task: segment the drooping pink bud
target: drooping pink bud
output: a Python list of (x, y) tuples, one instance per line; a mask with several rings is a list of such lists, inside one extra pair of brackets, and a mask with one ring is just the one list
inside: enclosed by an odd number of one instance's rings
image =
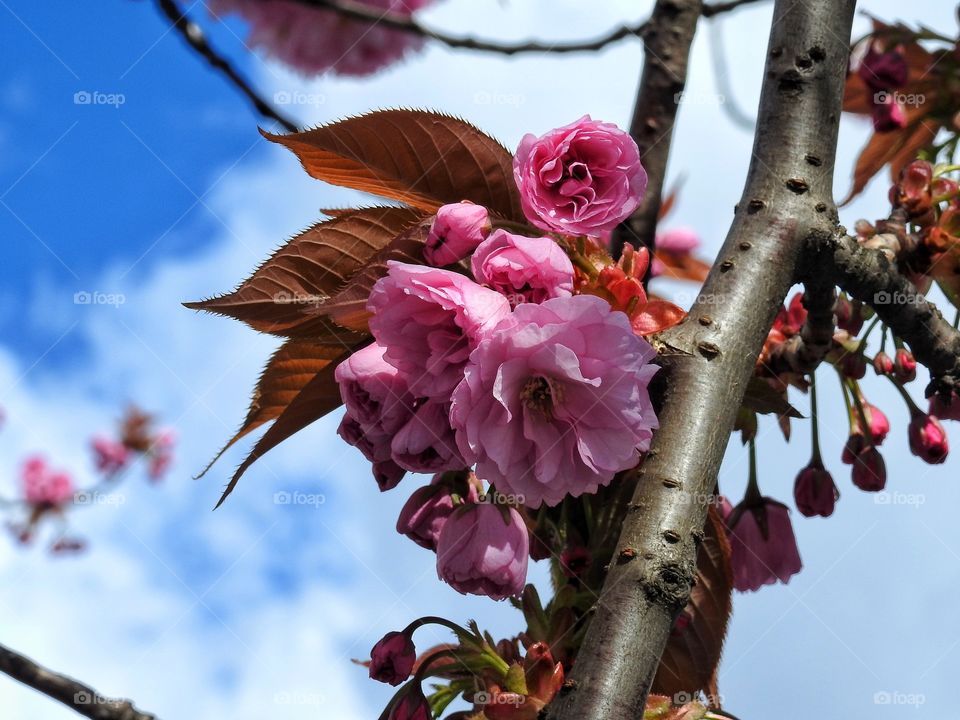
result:
[(948, 454), (948, 440), (944, 428), (935, 416), (915, 413), (908, 428), (909, 445), (912, 453), (930, 464), (940, 464), (944, 462)]
[(883, 376), (892, 374), (894, 371), (894, 362), (885, 352), (881, 351), (875, 355), (873, 362), (874, 369), (877, 375)]
[(461, 507), (448, 518), (441, 531), (437, 544), (437, 567), (439, 577), (460, 593), (484, 595), (496, 600), (519, 595), (525, 585), (529, 552), (529, 540), (527, 528), (516, 509), (487, 503)]
[(890, 430), (889, 418), (877, 407), (867, 402), (863, 402), (863, 409), (869, 431), (869, 436), (875, 446), (883, 443)]
[(848, 378), (856, 380), (862, 379), (866, 374), (867, 364), (864, 356), (860, 351), (847, 354), (843, 357), (841, 368), (843, 375)]
[(896, 49), (885, 51), (881, 50), (876, 43), (871, 43), (870, 48), (864, 56), (858, 68), (858, 73), (862, 80), (875, 92), (900, 88), (906, 83), (909, 75), (909, 68), (903, 53)]
[(419, 684), (413, 682), (406, 690), (403, 695), (389, 713), (387, 720), (429, 720), (433, 717), (430, 706)]
[(874, 130), (878, 133), (892, 132), (906, 127), (907, 119), (903, 107), (892, 94), (885, 92), (878, 92), (875, 97), (876, 101), (872, 109), (872, 118)]
[(944, 395), (937, 393), (930, 398), (929, 413), (941, 420), (949, 420), (960, 421), (960, 397), (955, 392), (951, 392), (950, 395)]
[(828, 517), (833, 513), (839, 494), (831, 474), (827, 471), (819, 460), (814, 459), (796, 477), (794, 487), (794, 497), (798, 509), (806, 518), (815, 516)]
[(759, 506), (749, 507), (742, 504), (735, 508), (727, 520), (732, 553), (731, 558), (735, 589), (742, 591), (754, 591), (765, 585), (772, 584), (778, 581), (785, 583), (803, 568), (787, 507), (771, 498), (763, 497)]
[(834, 310), (836, 317), (838, 327), (846, 331), (852, 336), (858, 335), (862, 328), (864, 323), (861, 304), (851, 302), (845, 295), (840, 295), (837, 299)]
[(886, 478), (886, 470), (884, 460), (875, 446), (865, 446), (854, 458), (852, 464), (852, 481), (859, 489), (869, 492), (877, 492), (885, 488)]
[[(420, 488), (413, 493), (403, 507), (398, 518), (396, 528), (399, 533), (405, 535), (422, 547), (432, 550), (436, 550), (438, 538), (445, 523), (455, 509), (453, 494), (455, 490), (445, 479), (444, 474), (437, 474), (431, 484)], [(464, 500), (468, 503), (476, 503), (478, 499), (476, 486), (469, 482), (465, 484), (466, 494)]]
[(492, 230), (488, 211), (485, 207), (465, 201), (442, 206), (438, 211), (429, 232), (423, 252), (424, 258), (428, 264), (438, 267), (446, 266), (458, 262), (470, 255)]
[(903, 384), (913, 381), (917, 375), (917, 363), (912, 353), (908, 350), (904, 348), (899, 348), (896, 353), (894, 364), (894, 371), (897, 381)]
[(369, 667), (369, 676), (373, 679), (395, 686), (400, 684), (408, 679), (414, 667), (416, 660), (416, 650), (410, 634), (406, 632), (393, 631), (388, 633), (374, 645), (371, 651), (371, 659)]

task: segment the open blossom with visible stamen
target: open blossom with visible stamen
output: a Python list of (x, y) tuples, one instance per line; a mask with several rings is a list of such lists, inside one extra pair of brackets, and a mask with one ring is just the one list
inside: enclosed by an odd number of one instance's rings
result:
[(476, 280), (508, 297), (514, 306), (522, 302), (539, 303), (551, 298), (573, 295), (574, 269), (568, 256), (554, 240), (546, 237), (534, 238), (515, 235), (503, 230), (497, 230), (476, 248), (471, 260), (472, 271)]
[(641, 164), (639, 150), (630, 135), (612, 124), (592, 120), (588, 115), (572, 123), (538, 137), (528, 133), (521, 141), (514, 157), (514, 173), (525, 215), (531, 223), (542, 229), (577, 235), (598, 236), (612, 229), (638, 207), (647, 187), (647, 175)]
[[(210, 10), (217, 14), (238, 13), (251, 24), (247, 43), (251, 46), (261, 48), (269, 55), (305, 74), (318, 74), (329, 71), (346, 76), (365, 76), (401, 59), (409, 52), (420, 48), (424, 41), (415, 35), (366, 22), (346, 18), (332, 11), (314, 7), (294, 0), (212, 0), (209, 4)], [(359, 0), (374, 10), (388, 11), (407, 16), (428, 4), (430, 0)]]
[(511, 312), (509, 302), (500, 294), (481, 286), (460, 274), (445, 270), (391, 261), (387, 275), (376, 282), (370, 294), (368, 308), (374, 314), (369, 323), (372, 334), (384, 348), (384, 359), (405, 374), (411, 391), (417, 397), (446, 399), (460, 381), (469, 356), (481, 338)]
[(460, 593), (485, 595), (497, 600), (519, 595), (525, 585), (529, 552), (529, 538), (527, 528), (520, 514), (513, 508), (486, 503), (465, 506), (455, 511), (442, 526), (437, 544), (437, 567), (439, 577)]
[(549, 300), (542, 304), (521, 304), (471, 356), (463, 381), (454, 392), (450, 416), (464, 458), (477, 464), (477, 476), (494, 484), (498, 491), (523, 496), (526, 506), (557, 505), (566, 496), (594, 492), (611, 481), (616, 473), (636, 465), (658, 424), (646, 387), (658, 368), (651, 363), (656, 353), (648, 343), (634, 334), (628, 318), (597, 297), (583, 295)]

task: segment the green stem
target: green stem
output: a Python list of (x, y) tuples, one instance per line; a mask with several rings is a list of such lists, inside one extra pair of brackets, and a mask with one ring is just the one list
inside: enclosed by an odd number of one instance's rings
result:
[(913, 399), (901, 384), (892, 376), (887, 376), (890, 381), (896, 388), (907, 405), (912, 417), (917, 414), (926, 415), (917, 405)]
[(816, 376), (815, 372), (811, 374), (811, 382), (810, 386), (811, 398), (812, 446), (812, 459), (822, 466), (822, 461), (819, 438), (818, 397), (817, 399)]

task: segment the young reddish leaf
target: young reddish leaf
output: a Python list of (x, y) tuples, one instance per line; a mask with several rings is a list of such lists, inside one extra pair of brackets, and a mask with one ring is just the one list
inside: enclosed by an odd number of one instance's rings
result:
[(422, 250), (429, 228), (428, 223), (421, 223), (400, 235), (378, 253), (335, 295), (319, 309), (341, 326), (354, 331), (367, 333), (370, 314), (367, 310), (367, 301), (374, 284), (386, 274), (388, 261), (422, 264)]
[(743, 402), (744, 407), (761, 414), (772, 414), (782, 417), (803, 419), (803, 415), (793, 406), (788, 402), (785, 391), (774, 388), (766, 379), (754, 376), (748, 382)]
[(664, 300), (656, 299), (651, 299), (644, 305), (642, 310), (631, 318), (631, 323), (635, 333), (645, 336), (664, 330), (677, 324), (686, 316), (686, 312), (674, 304)]
[(666, 270), (659, 276), (673, 279), (688, 280), (702, 283), (706, 278), (712, 265), (689, 254), (680, 254), (655, 251), (655, 257), (663, 266)]
[(854, 168), (853, 186), (841, 205), (846, 205), (864, 189), (868, 183), (886, 164), (890, 164), (891, 175), (895, 180), (904, 166), (915, 158), (920, 150), (932, 144), (941, 126), (936, 121), (923, 117), (923, 111), (918, 108), (907, 112), (908, 124), (903, 130), (884, 133), (874, 133), (859, 155)]
[(523, 221), (524, 217), (513, 177), (512, 154), (497, 141), (465, 121), (438, 113), (410, 110), (385, 110), (347, 119), (308, 131), (284, 135), (262, 134), (268, 139), (283, 145), (296, 154), (306, 171), (317, 179), (403, 202), (431, 213), (444, 204), (468, 200), (486, 207), (493, 212), (510, 220)]
[(258, 459), (282, 442), (338, 407), (342, 404), (339, 387), (334, 378), (334, 372), (338, 364), (359, 347), (344, 351), (313, 376), (283, 409), (237, 469), (229, 482), (216, 506), (219, 507), (233, 490), (244, 472)]
[(263, 371), (253, 392), (247, 414), (239, 430), (230, 439), (197, 477), (202, 477), (223, 454), (227, 450), (240, 439), (264, 424), (277, 418), (305, 386), (332, 361), (344, 354), (345, 348), (338, 343), (332, 345), (308, 340), (288, 340), (274, 352)]
[(424, 218), (423, 213), (409, 208), (391, 207), (375, 207), (352, 211), (315, 225), (292, 239), (279, 249), (233, 292), (201, 302), (186, 303), (187, 307), (233, 317), (262, 332), (349, 342), (316, 308), (339, 290), (378, 252), (411, 226)]
[(730, 565), (730, 547), (717, 506), (713, 503), (709, 508), (704, 538), (699, 547), (697, 562), (697, 578), (688, 603), (671, 633), (652, 686), (651, 692), (673, 697), (680, 693), (694, 694), (702, 690), (710, 697), (717, 698), (717, 672), (732, 606), (732, 573)]

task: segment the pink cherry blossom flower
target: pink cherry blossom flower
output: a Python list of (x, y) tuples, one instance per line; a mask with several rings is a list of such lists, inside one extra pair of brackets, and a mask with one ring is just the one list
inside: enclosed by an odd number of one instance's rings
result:
[(454, 264), (470, 255), (492, 230), (487, 208), (465, 201), (458, 203), (443, 205), (437, 212), (428, 234), (423, 253), (424, 258), (428, 264), (438, 267)]
[(637, 208), (646, 190), (647, 176), (640, 162), (639, 150), (631, 137), (615, 125), (592, 120), (588, 115), (571, 124), (551, 131), (539, 138), (529, 134), (522, 139), (514, 157), (514, 173), (525, 215), (532, 224), (546, 230), (578, 235), (597, 235), (611, 230)]
[(383, 358), (385, 347), (375, 343), (353, 353), (336, 367), (334, 376), (340, 387), (341, 396), (349, 414), (362, 426), (373, 427), (382, 433), (392, 435), (407, 423), (413, 413), (414, 397), (410, 394), (405, 376)]
[(814, 459), (796, 477), (794, 485), (794, 496), (797, 508), (806, 518), (815, 516), (828, 517), (833, 513), (839, 494), (831, 474), (824, 467), (820, 459)]
[(857, 71), (863, 81), (875, 92), (900, 88), (906, 83), (909, 75), (909, 68), (903, 53), (897, 49), (883, 51), (876, 42), (871, 42), (870, 46), (857, 67)]
[(915, 413), (908, 428), (909, 444), (912, 453), (930, 464), (941, 464), (946, 460), (949, 449), (946, 433), (942, 425), (935, 416)]
[(74, 487), (71, 477), (65, 472), (55, 471), (50, 468), (42, 457), (35, 456), (28, 459), (23, 466), (21, 477), (24, 499), (31, 505), (43, 507), (54, 507), (59, 506), (71, 500), (74, 494)]
[(372, 463), (374, 476), (381, 491), (389, 490), (396, 486), (404, 476), (406, 471), (399, 467), (393, 460), (391, 454), (391, 447), (392, 437), (375, 426), (363, 426), (347, 412), (343, 417), (337, 431), (340, 436), (344, 441), (360, 450), (366, 459)]
[(432, 720), (433, 715), (428, 701), (424, 694), (420, 685), (416, 683), (410, 683), (404, 690), (402, 695), (390, 710), (386, 720)]
[(471, 262), (472, 272), (477, 281), (505, 295), (514, 306), (522, 302), (540, 303), (551, 298), (573, 295), (574, 271), (572, 263), (567, 255), (554, 240), (545, 237), (537, 238), (518, 236), (503, 230), (496, 230), (489, 238), (481, 243), (474, 253)]
[(462, 275), (445, 270), (390, 261), (387, 275), (377, 282), (370, 293), (368, 308), (373, 314), (369, 323), (372, 334), (385, 349), (383, 358), (406, 375), (411, 391), (417, 397), (433, 397), (445, 400), (460, 381), (470, 354), (482, 337), (510, 312), (509, 302), (502, 295), (477, 284)]
[(419, 405), (413, 415), (393, 438), (391, 445), (391, 458), (401, 467), (414, 472), (435, 472), (462, 469), (467, 465), (459, 451), (454, 433), (449, 420), (449, 405), (438, 401), (428, 401)]
[(449, 517), (441, 530), (437, 545), (437, 567), (439, 577), (460, 593), (484, 595), (496, 600), (519, 595), (525, 585), (529, 551), (529, 538), (527, 529), (519, 513), (513, 508), (485, 503), (461, 507)]
[(778, 580), (784, 584), (802, 569), (802, 565), (787, 506), (764, 496), (758, 506), (750, 507), (742, 504), (734, 508), (727, 521), (729, 536), (731, 544), (731, 564), (733, 572), (735, 589), (742, 592), (755, 591), (764, 585), (774, 584)]
[(92, 439), (91, 444), (95, 457), (95, 465), (98, 471), (107, 475), (112, 475), (123, 469), (128, 463), (130, 453), (123, 443), (103, 436), (97, 436)]
[(149, 463), (148, 468), (148, 476), (155, 482), (160, 481), (173, 462), (173, 450), (176, 440), (175, 431), (167, 429), (159, 432), (153, 440), (148, 452)]
[[(310, 7), (294, 0), (211, 0), (209, 7), (214, 14), (238, 13), (251, 25), (247, 43), (306, 75), (320, 74), (329, 71), (344, 76), (365, 76), (402, 59), (405, 55), (422, 47), (424, 41), (415, 35), (367, 22), (349, 19), (328, 10)], [(373, 9), (387, 11), (406, 16), (428, 4), (430, 0), (360, 0)]]
[[(420, 546), (435, 551), (440, 532), (449, 517), (455, 510), (453, 494), (454, 488), (447, 483), (443, 474), (437, 474), (429, 485), (420, 488), (413, 493), (403, 507), (398, 518), (396, 528), (399, 533), (405, 535)], [(476, 486), (468, 482), (465, 500), (468, 504), (477, 503), (478, 497)]]
[(369, 667), (369, 676), (373, 679), (396, 686), (408, 679), (416, 662), (416, 649), (409, 633), (393, 631), (388, 633), (374, 645), (371, 651), (371, 661)]
[(463, 380), (453, 394), (451, 417), (461, 451), (468, 461), (477, 462), (477, 476), (494, 484), (498, 491), (517, 495), (530, 507), (559, 504), (565, 496), (591, 493), (610, 482), (616, 473), (636, 465), (642, 452), (648, 449), (657, 420), (646, 388), (658, 368), (650, 363), (656, 355), (650, 344), (635, 335), (626, 316), (596, 297), (583, 295), (549, 300), (542, 304), (521, 304), (472, 355)]
[(885, 92), (877, 93), (879, 99), (872, 107), (872, 119), (874, 130), (878, 133), (892, 132), (906, 127), (907, 119), (902, 103), (898, 102), (895, 95)]

